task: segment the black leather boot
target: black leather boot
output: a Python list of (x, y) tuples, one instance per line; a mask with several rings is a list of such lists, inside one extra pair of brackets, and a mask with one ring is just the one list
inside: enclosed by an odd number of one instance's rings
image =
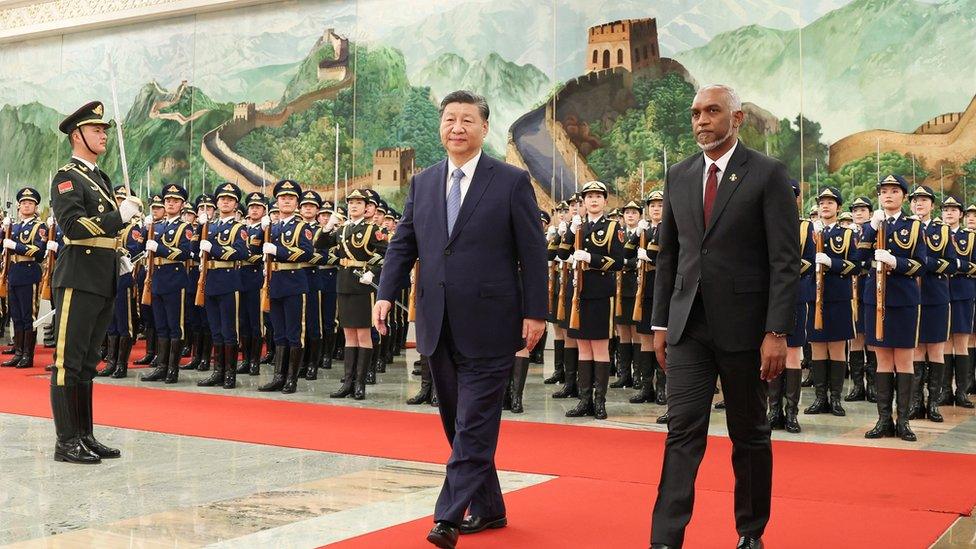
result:
[(33, 331), (25, 331), (23, 337), (24, 345), (23, 354), (16, 368), (21, 369), (32, 368), (33, 366), (36, 343), (36, 336), (37, 332), (32, 330)]
[[(503, 395), (503, 402), (502, 411), (511, 410), (512, 386), (512, 378), (514, 372), (510, 371), (509, 379), (505, 387)], [(514, 357), (517, 359), (518, 357)]]
[(641, 345), (638, 343), (632, 343), (632, 387), (640, 389), (643, 377), (643, 372), (639, 365), (638, 360), (641, 350)]
[(417, 405), (429, 403), (432, 398), (432, 378), (429, 365), (425, 360), (421, 365), (421, 386), (419, 392), (405, 402), (409, 405)]
[(634, 386), (631, 370), (633, 361), (633, 344), (629, 343), (618, 343), (618, 349), (617, 364), (618, 378), (614, 383), (610, 384), (610, 388), (622, 388)]
[(563, 383), (565, 379), (564, 367), (565, 345), (565, 340), (554, 340), (554, 374), (544, 380), (544, 384), (550, 384)]
[(194, 346), (198, 340), (197, 338), (200, 333), (200, 328), (194, 329), (191, 328), (186, 330), (184, 334), (183, 346), (180, 352), (181, 358), (186, 358), (191, 356), (194, 350)]
[(879, 418), (876, 426), (865, 434), (865, 438), (872, 439), (887, 437), (894, 437), (896, 433), (894, 422), (892, 418), (893, 389), (895, 374), (891, 372), (878, 372), (875, 376), (876, 393)]
[(78, 414), (78, 427), (79, 437), (83, 445), (92, 453), (103, 459), (112, 459), (121, 457), (121, 452), (117, 449), (109, 447), (96, 440), (93, 434), (93, 385), (90, 381), (89, 383), (82, 383), (77, 386), (78, 394), (77, 410)]
[(967, 394), (972, 395), (976, 395), (976, 347), (968, 347), (969, 365), (969, 374), (968, 376), (969, 386)]
[(52, 322), (46, 325), (44, 329), (44, 333), (43, 346), (46, 348), (54, 348), (56, 345), (56, 340), (54, 327), (54, 323)]
[(330, 398), (345, 398), (354, 394), (354, 385), (356, 370), (356, 357), (360, 349), (356, 347), (351, 347), (344, 350), (344, 356), (349, 357), (349, 360), (343, 360), (344, 374), (341, 387), (336, 391), (330, 394)]
[(917, 440), (915, 433), (910, 428), (908, 416), (912, 398), (912, 394), (913, 374), (898, 372), (896, 375), (897, 389), (897, 410), (896, 435), (904, 441), (908, 441), (913, 442)]
[(829, 410), (832, 415), (840, 417), (846, 416), (846, 412), (843, 407), (841, 397), (844, 381), (847, 371), (847, 364), (843, 361), (828, 361), (829, 370)]
[(203, 330), (201, 349), (200, 353), (201, 361), (198, 365), (197, 370), (202, 372), (210, 369), (212, 358), (213, 345), (212, 340), (212, 333), (207, 329)]
[[(608, 348), (610, 360), (610, 370), (611, 376), (617, 376), (617, 353), (619, 345), (619, 337), (615, 335), (608, 341)], [(613, 333), (612, 328), (610, 333)]]
[(357, 352), (353, 397), (356, 401), (365, 399), (366, 393), (365, 389), (367, 373), (373, 364), (373, 349), (369, 348), (359, 348)]
[(159, 337), (156, 347), (156, 352), (154, 367), (151, 372), (142, 374), (141, 381), (150, 382), (165, 381), (168, 369), (168, 362), (170, 342), (170, 338)]
[(653, 368), (653, 353), (643, 351), (637, 354), (637, 360), (636, 367), (642, 371), (640, 389), (638, 393), (629, 399), (629, 402), (633, 404), (646, 403), (653, 403), (656, 397), (654, 389), (654, 379), (651, 373)]
[(145, 355), (132, 363), (136, 365), (147, 365), (152, 363), (156, 356), (157, 342), (155, 327), (147, 327), (145, 331), (146, 351)]
[[(381, 336), (379, 339), (378, 346), (374, 350), (374, 372), (377, 373), (385, 373), (386, 369), (386, 356), (390, 342), (390, 336)], [(373, 383), (368, 384), (375, 384), (375, 374), (374, 374)]]
[[(241, 354), (241, 360), (235, 369), (235, 374), (246, 374), (250, 371), (252, 355), (251, 352), (251, 337), (247, 336), (243, 336), (239, 338), (239, 347)], [(235, 358), (235, 364), (237, 359)]]
[(0, 363), (0, 366), (5, 367), (17, 367), (23, 357), (24, 343), (24, 331), (15, 329), (13, 337), (13, 348), (14, 352), (12, 357), (6, 361)]
[(225, 365), (223, 347), (222, 345), (214, 345), (213, 350), (215, 357), (211, 374), (207, 379), (198, 382), (196, 386), (205, 387), (222, 386), (225, 380)]
[(127, 369), (133, 342), (132, 338), (126, 336), (122, 336), (119, 341), (119, 347), (115, 371), (111, 377), (117, 379), (119, 379), (127, 377)]
[(565, 383), (562, 389), (553, 393), (552, 398), (571, 398), (579, 396), (577, 383), (578, 379), (578, 348), (566, 348), (564, 358)]
[(908, 414), (908, 419), (925, 419), (926, 413), (926, 408), (923, 391), (924, 391), (924, 383), (927, 373), (927, 361), (913, 361), (913, 377), (911, 391), (912, 396)]
[(181, 358), (180, 352), (183, 344), (182, 340), (173, 338), (170, 342), (169, 351), (169, 361), (167, 373), (165, 381), (166, 384), (174, 384), (178, 382), (179, 372), (179, 365)]
[(794, 434), (802, 431), (797, 419), (801, 390), (801, 371), (798, 369), (786, 369), (783, 375), (785, 386), (785, 398), (786, 404), (784, 418), (784, 429), (788, 432)]
[[(954, 365), (955, 381), (956, 389), (954, 399), (955, 406), (970, 409), (974, 408), (974, 404), (968, 399), (967, 395), (970, 383), (970, 379), (969, 356), (968, 355), (956, 355)], [(32, 345), (27, 348), (28, 353), (32, 351)]]
[(544, 330), (540, 338), (530, 353), (530, 363), (540, 365), (544, 364), (544, 356), (545, 346), (548, 335), (547, 329)]
[(223, 344), (224, 365), (225, 373), (223, 387), (225, 389), (232, 389), (236, 388), (236, 380), (237, 374), (240, 370), (237, 366), (238, 354), (239, 348), (237, 344)]
[(106, 361), (106, 367), (97, 373), (97, 376), (102, 377), (106, 377), (110, 376), (115, 372), (117, 363), (117, 358), (119, 346), (119, 335), (109, 335), (108, 337)]
[(783, 398), (786, 370), (782, 374), (773, 379), (768, 382), (768, 391), (767, 395), (768, 409), (767, 420), (772, 430), (782, 430), (785, 426), (785, 420), (783, 408)]
[(803, 373), (803, 377), (801, 383), (801, 387), (812, 387), (814, 384), (812, 372), (809, 362), (808, 362), (806, 367), (801, 370)]
[(265, 337), (264, 336), (266, 350), (265, 355), (261, 357), (260, 364), (272, 364), (276, 355), (275, 345), (274, 341), (273, 334), (270, 330), (266, 330)]
[(655, 404), (660, 405), (666, 405), (667, 385), (667, 371), (658, 363), (656, 354), (652, 352), (652, 361), (654, 366), (655, 386)]
[[(599, 362), (593, 362), (593, 398), (592, 409), (594, 418), (598, 420), (607, 420), (606, 399), (609, 383), (609, 363)], [(618, 365), (618, 372), (620, 371)]]
[(263, 343), (263, 339), (260, 337), (253, 337), (251, 341), (252, 348), (251, 349), (251, 354), (252, 358), (248, 374), (251, 376), (256, 376), (260, 375), (260, 367), (262, 363), (260, 359)]
[(82, 464), (97, 464), (102, 459), (81, 443), (78, 413), (78, 396), (79, 388), (75, 386), (59, 386), (51, 385), (50, 390), (50, 396), (53, 416), (57, 438), (54, 456), (55, 461)]
[(321, 360), (320, 365), (322, 369), (328, 370), (332, 370), (333, 355), (334, 347), (336, 339), (334, 330), (333, 332), (326, 333), (323, 339), (321, 352), (320, 350)]
[(829, 412), (831, 409), (829, 401), (827, 397), (827, 376), (828, 360), (813, 360), (811, 363), (812, 376), (814, 381), (815, 393), (815, 401), (808, 407), (804, 410), (804, 414), (817, 414)]
[(309, 359), (305, 379), (310, 381), (317, 380), (317, 375), (320, 362), (320, 353), (322, 345), (322, 339), (317, 338), (308, 340), (308, 353)]
[(282, 394), (291, 394), (296, 392), (297, 388), (297, 381), (300, 368), (302, 363), (304, 351), (304, 347), (291, 347), (289, 350), (289, 356), (288, 360), (289, 366), (287, 372), (286, 380), (281, 390)]
[(264, 392), (280, 391), (285, 383), (285, 371), (287, 355), (286, 349), (280, 349), (279, 352), (275, 352), (273, 365), (274, 363), (273, 377), (270, 382), (259, 387), (257, 391)]
[(511, 409), (512, 413), (519, 414), (523, 413), (524, 409), (523, 404), (523, 394), (529, 366), (529, 358), (523, 357), (515, 357), (512, 374), (511, 393)]
[(565, 417), (582, 417), (593, 414), (593, 385), (594, 363), (592, 360), (579, 360), (577, 375), (579, 394), (579, 401), (576, 407), (566, 412)]
[(928, 362), (929, 369), (927, 382), (928, 398), (927, 415), (929, 420), (933, 422), (940, 423), (945, 421), (938, 408), (943, 384), (943, 379), (945, 371), (945, 363)]
[(180, 354), (182, 358), (192, 355), (192, 359), (186, 364), (178, 367), (182, 370), (196, 370), (202, 364), (203, 330), (197, 330), (189, 332), (185, 347), (181, 348)]
[(875, 403), (876, 401), (876, 385), (877, 363), (876, 353), (874, 351), (866, 350), (865, 353), (865, 397), (868, 402)]
[(941, 406), (952, 406), (954, 403), (954, 393), (952, 385), (955, 369), (955, 355), (949, 354), (944, 354), (944, 360), (945, 364), (944, 373), (942, 377), (942, 386), (938, 403)]
[(850, 391), (844, 399), (846, 402), (865, 401), (865, 396), (864, 378), (865, 370), (865, 356), (863, 351), (852, 351), (849, 357), (852, 386)]

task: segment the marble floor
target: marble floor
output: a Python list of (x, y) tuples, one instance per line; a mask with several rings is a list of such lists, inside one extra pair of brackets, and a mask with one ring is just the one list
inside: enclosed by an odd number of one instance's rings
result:
[[(50, 460), (51, 420), (0, 414), (0, 545), (15, 547), (266, 547), (313, 547), (429, 515), (441, 483), (444, 468), (438, 465), (310, 451), (120, 429), (99, 429), (105, 438), (124, 449), (123, 458), (92, 468), (68, 466)], [(202, 392), (435, 414), (436, 408), (406, 405), (404, 401), (419, 389), (419, 377), (410, 374), (417, 353), (411, 350), (391, 365), (375, 386), (368, 386), (366, 401), (328, 399), (328, 394), (338, 386), (342, 363), (312, 382), (301, 380), (296, 394), (258, 393), (255, 387), (270, 380), (270, 368), (264, 365), (261, 376), (238, 376), (238, 389), (200, 388), (195, 383), (210, 373), (181, 371), (179, 384), (142, 383), (137, 376), (146, 370), (131, 370), (128, 379), (99, 379), (99, 383), (151, 387), (161, 390)], [(774, 439), (951, 452), (976, 453), (976, 412), (952, 407), (943, 408), (945, 423), (912, 422), (920, 441), (913, 444), (894, 439), (866, 440), (863, 435), (877, 420), (874, 404), (846, 403), (847, 417), (801, 415), (802, 434), (773, 433)], [(504, 419), (658, 431), (667, 430), (654, 419), (664, 411), (662, 406), (628, 404), (633, 389), (610, 390), (607, 421), (565, 418), (564, 413), (576, 403), (549, 398), (556, 387), (541, 382), (551, 371), (552, 355), (548, 352), (545, 366), (532, 366), (525, 389), (525, 414), (505, 413)], [(960, 518), (933, 548), (976, 547), (976, 518)], [(549, 476), (501, 472), (503, 488), (508, 491), (547, 481)], [(724, 412), (713, 409), (710, 433), (726, 434)], [(801, 407), (812, 401), (812, 389), (804, 389)], [(64, 491), (68, 483), (86, 489)]]

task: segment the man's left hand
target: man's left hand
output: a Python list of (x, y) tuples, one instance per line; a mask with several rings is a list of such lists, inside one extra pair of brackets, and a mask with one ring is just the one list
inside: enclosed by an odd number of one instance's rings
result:
[(771, 381), (781, 374), (785, 368), (785, 364), (787, 352), (786, 337), (778, 337), (770, 333), (766, 333), (761, 346), (761, 379), (767, 381)]
[(545, 329), (546, 321), (542, 319), (531, 319), (527, 318), (523, 320), (522, 336), (526, 344), (526, 348), (533, 349), (540, 339)]

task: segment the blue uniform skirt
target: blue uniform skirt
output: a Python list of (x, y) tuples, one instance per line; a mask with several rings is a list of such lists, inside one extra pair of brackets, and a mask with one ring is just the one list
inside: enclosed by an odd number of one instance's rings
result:
[[(614, 298), (602, 298), (590, 299), (580, 298), (580, 329), (569, 329), (567, 333), (572, 339), (593, 340), (609, 339), (612, 333)], [(567, 310), (567, 326), (571, 313), (571, 303)]]
[(942, 343), (948, 341), (949, 331), (950, 305), (948, 303), (944, 304), (922, 305), (919, 323), (919, 343)]
[(968, 334), (973, 332), (972, 328), (974, 320), (974, 299), (967, 300), (955, 300), (951, 301), (950, 312), (950, 330), (952, 334)]
[(823, 302), (823, 330), (814, 330), (815, 310), (815, 303), (810, 303), (809, 308), (807, 326), (808, 341), (819, 343), (851, 340), (854, 336), (854, 321), (851, 300)]
[(791, 334), (787, 338), (787, 346), (794, 348), (803, 347), (807, 342), (807, 324), (809, 311), (812, 310), (811, 304), (804, 302), (800, 302), (795, 304), (795, 311), (794, 326)]
[(865, 324), (865, 344), (883, 348), (916, 348), (919, 338), (919, 319), (921, 312), (921, 305), (897, 307), (886, 306), (884, 320), (884, 339), (880, 341), (875, 338), (876, 313), (874, 309), (866, 313)]
[(653, 304), (653, 297), (644, 297), (642, 307), (642, 317), (637, 323), (637, 332), (640, 334), (649, 335), (653, 334), (651, 321)]

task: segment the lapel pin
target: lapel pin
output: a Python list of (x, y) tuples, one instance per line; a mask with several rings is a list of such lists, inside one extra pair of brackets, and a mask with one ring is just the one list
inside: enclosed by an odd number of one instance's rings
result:
[(733, 182), (737, 181), (738, 178), (736, 174), (734, 173), (730, 175), (729, 179), (732, 183)]

